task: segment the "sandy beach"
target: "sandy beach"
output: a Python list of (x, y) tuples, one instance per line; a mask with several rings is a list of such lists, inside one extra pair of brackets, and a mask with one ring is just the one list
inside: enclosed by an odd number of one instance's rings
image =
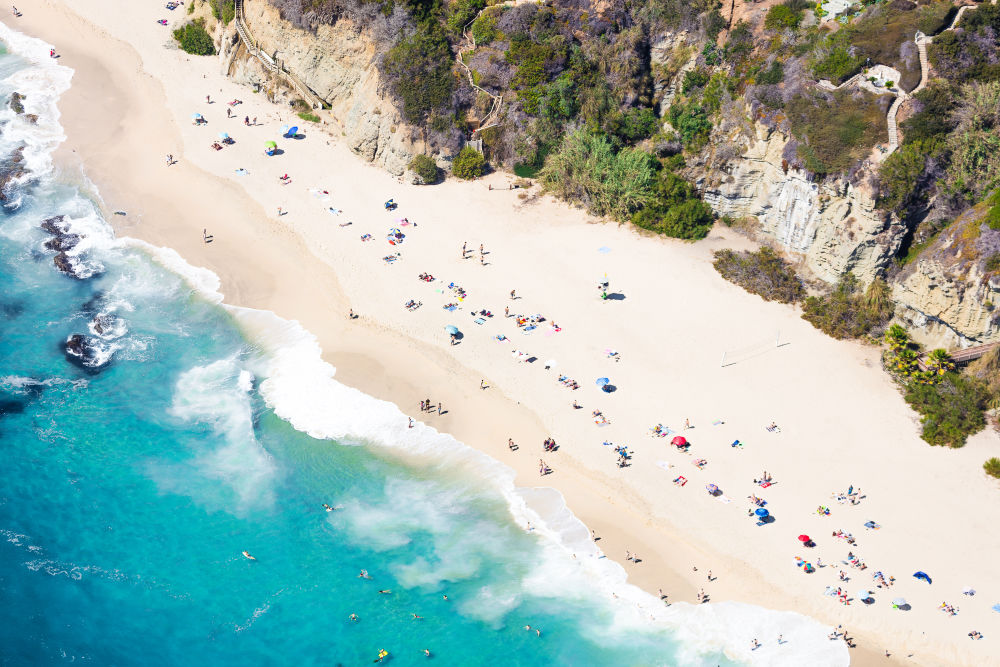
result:
[[(59, 158), (65, 173), (92, 180), (101, 196), (119, 234), (174, 249), (188, 262), (218, 274), (227, 304), (272, 311), (315, 334), (339, 381), (400, 406), (405, 412), (514, 468), (519, 486), (550, 486), (561, 492), (571, 510), (601, 538), (597, 545), (624, 566), (632, 582), (673, 602), (694, 602), (700, 588), (715, 602), (738, 601), (807, 614), (857, 637), (851, 664), (998, 665), (1000, 578), (993, 565), (1000, 550), (1000, 488), (980, 468), (1000, 447), (993, 429), (976, 435), (961, 451), (932, 448), (918, 438), (918, 422), (879, 363), (879, 349), (832, 340), (810, 326), (790, 307), (765, 302), (722, 280), (711, 267), (713, 249), (750, 247), (749, 241), (720, 226), (697, 245), (658, 238), (597, 220), (550, 198), (508, 189), (512, 177), (498, 172), (476, 182), (413, 187), (360, 160), (339, 142), (335, 117), (314, 126), (222, 76), (217, 58), (188, 56), (177, 49), (159, 17), (178, 23), (186, 17), (147, 3), (35, 0), (5, 23), (55, 45), (64, 64), (75, 69), (73, 86), (60, 103), (68, 139)], [(774, 522), (760, 527), (748, 514), (751, 493), (765, 500)], [(517, 327), (514, 315), (543, 316), (532, 331)], [(852, 599), (848, 606), (822, 592), (842, 585)], [(237, 141), (218, 152), (209, 146), (224, 131)], [(877, 588), (872, 576), (877, 570), (896, 579), (891, 588)], [(616, 466), (615, 445), (632, 452), (628, 467)], [(303, 137), (284, 140), (280, 127), (298, 123)], [(808, 576), (795, 564), (797, 556), (821, 567)], [(688, 454), (669, 445), (677, 434), (691, 442)], [(865, 570), (845, 564), (849, 550), (867, 565)], [(270, 158), (262, 151), (268, 139), (284, 152)], [(830, 497), (856, 490), (856, 506)], [(386, 241), (394, 227), (406, 236), (399, 246)], [(448, 324), (462, 331), (457, 346), (449, 342)], [(831, 534), (838, 529), (854, 535), (855, 546)], [(943, 601), (961, 609), (954, 617), (938, 609)], [(601, 300), (597, 286), (607, 279), (611, 298)], [(559, 449), (543, 453), (544, 438), (554, 437)], [(436, 410), (422, 414), (418, 403), (427, 396)], [(873, 593), (870, 606), (855, 598), (865, 588)], [(596, 379), (608, 378), (616, 391), (601, 391)], [(653, 437), (657, 423), (670, 428), (668, 437)], [(893, 609), (896, 596), (908, 600), (910, 610)], [(918, 570), (931, 575), (931, 585), (911, 577)], [(192, 125), (193, 113), (202, 113), (209, 123)], [(775, 484), (755, 485), (766, 470)], [(382, 204), (391, 197), (400, 207), (391, 213)], [(579, 384), (575, 391), (558, 380), (563, 375)], [(227, 119), (227, 100), (242, 99)], [(812, 536), (813, 548), (801, 545), (799, 534)], [(553, 469), (540, 478), (540, 457)], [(975, 629), (986, 635), (978, 642), (966, 635)], [(449, 284), (459, 285), (467, 295), (462, 301)]]

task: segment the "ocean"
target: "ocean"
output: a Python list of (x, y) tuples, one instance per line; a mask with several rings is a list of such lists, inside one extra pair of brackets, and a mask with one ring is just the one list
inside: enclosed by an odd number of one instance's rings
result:
[[(310, 333), (269, 313), (225, 306), (214, 274), (189, 266), (175, 252), (117, 236), (101, 214), (99, 193), (86, 179), (54, 168), (52, 154), (64, 139), (56, 102), (72, 83), (72, 70), (47, 57), (48, 45), (0, 26), (0, 172), (6, 180), (0, 226), (0, 663), (7, 665), (89, 664), (98, 665), (362, 665), (379, 660), (394, 664), (497, 665), (847, 665), (846, 649), (825, 639), (826, 628), (805, 616), (734, 603), (668, 606), (626, 582), (623, 569), (602, 555), (554, 490), (516, 488), (509, 468), (426, 426), (409, 430), (400, 409), (339, 384)], [(780, 634), (789, 644), (751, 653), (749, 639)], [(21, 114), (8, 103), (15, 91), (23, 96)]]

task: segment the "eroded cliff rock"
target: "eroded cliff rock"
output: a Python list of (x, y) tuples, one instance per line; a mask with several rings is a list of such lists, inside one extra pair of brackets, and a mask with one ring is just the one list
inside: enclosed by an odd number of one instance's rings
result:
[[(278, 10), (263, 0), (244, 0), (244, 10), (249, 31), (262, 50), (294, 74), (329, 106), (329, 115), (339, 128), (347, 145), (359, 155), (395, 174), (402, 174), (413, 155), (421, 151), (421, 141), (415, 130), (404, 123), (391, 101), (379, 92), (376, 40), (361, 26), (356, 25), (346, 18), (340, 18), (331, 24), (319, 24), (314, 31), (301, 29), (282, 19)], [(260, 87), (277, 99), (299, 97), (243, 48), (236, 33), (235, 24), (230, 24), (221, 36), (220, 58), (233, 78)]]
[(939, 234), (915, 259), (907, 264), (892, 281), (893, 298), (901, 306), (896, 312), (915, 331), (919, 342), (948, 348), (1000, 340), (1000, 313), (994, 305), (1000, 302), (1000, 276), (988, 260), (1000, 250), (1000, 231), (992, 230), (982, 222), (982, 210), (970, 209)]
[(780, 132), (770, 130), (759, 124), (755, 128), (756, 134), (740, 157), (730, 160), (722, 171), (696, 177), (705, 199), (719, 215), (756, 219), (761, 233), (776, 241), (787, 251), (801, 258), (805, 267), (817, 277), (827, 282), (836, 282), (843, 273), (852, 272), (865, 284), (878, 276), (890, 264), (907, 231), (888, 215), (876, 209), (872, 194), (866, 188), (838, 179), (815, 183), (808, 173), (788, 167), (782, 156), (787, 140)]

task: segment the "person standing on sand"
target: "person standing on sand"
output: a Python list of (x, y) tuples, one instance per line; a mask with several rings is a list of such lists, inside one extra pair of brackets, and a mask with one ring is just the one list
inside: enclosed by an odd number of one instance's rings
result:
[(442, 404), (439, 402), (437, 405), (437, 412), (439, 415), (442, 414)]
[(425, 407), (426, 405), (424, 400), (421, 400), (420, 403), (420, 408), (421, 412), (424, 412), (425, 411)]
[(511, 300), (516, 300), (516, 290), (511, 290), (510, 295)]
[(412, 417), (409, 418), (408, 428), (412, 429), (413, 427), (414, 429), (414, 421)]
[(206, 102), (207, 104), (211, 104), (210, 95), (206, 95)]
[(462, 259), (466, 259), (467, 250), (467, 246), (466, 242), (463, 242), (462, 251)]
[(172, 154), (167, 154), (166, 158), (167, 164), (168, 167), (172, 165), (174, 161), (173, 156)]

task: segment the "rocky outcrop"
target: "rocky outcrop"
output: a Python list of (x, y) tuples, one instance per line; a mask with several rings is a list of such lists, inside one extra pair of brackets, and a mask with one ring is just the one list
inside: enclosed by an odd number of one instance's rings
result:
[(11, 183), (16, 181), (26, 174), (23, 165), (24, 158), (23, 153), (24, 147), (20, 146), (12, 154), (0, 163), (0, 202), (6, 202), (9, 198), (9, 187)]
[(42, 244), (46, 249), (56, 251), (53, 262), (57, 269), (63, 273), (77, 279), (85, 279), (93, 276), (95, 272), (89, 267), (85, 267), (75, 258), (69, 255), (68, 251), (73, 250), (81, 240), (81, 236), (69, 231), (65, 223), (64, 216), (60, 215), (45, 220), (39, 225), (42, 229), (52, 236)]
[(1000, 313), (995, 304), (1000, 304), (1000, 275), (988, 268), (987, 259), (1000, 251), (1000, 231), (992, 230), (982, 223), (982, 210), (972, 209), (961, 216), (935, 238), (933, 242), (892, 279), (893, 299), (901, 306), (896, 313), (914, 332), (915, 338), (926, 345), (954, 348), (1000, 340)]
[(815, 276), (827, 282), (836, 282), (843, 273), (850, 272), (867, 284), (887, 268), (901, 245), (906, 229), (891, 217), (876, 209), (872, 193), (845, 180), (829, 180), (817, 183), (805, 172), (790, 168), (782, 155), (789, 138), (758, 123), (755, 128), (756, 135), (741, 156), (729, 161), (720, 173), (694, 175), (705, 199), (719, 215), (755, 219), (761, 233), (775, 241), (788, 252), (801, 258), (803, 265)]
[[(380, 93), (376, 41), (364, 28), (343, 17), (330, 24), (321, 24), (313, 31), (301, 29), (282, 19), (278, 10), (264, 0), (245, 0), (243, 4), (245, 19), (253, 38), (264, 52), (291, 72), (329, 106), (330, 129), (343, 134), (343, 140), (357, 154), (395, 174), (402, 174), (415, 153), (422, 152), (422, 145), (414, 130), (405, 124), (390, 99)], [(260, 86), (274, 99), (290, 99), (298, 96), (255, 59), (246, 57), (246, 53), (231, 23), (221, 35), (220, 57), (230, 76), (251, 85)]]

